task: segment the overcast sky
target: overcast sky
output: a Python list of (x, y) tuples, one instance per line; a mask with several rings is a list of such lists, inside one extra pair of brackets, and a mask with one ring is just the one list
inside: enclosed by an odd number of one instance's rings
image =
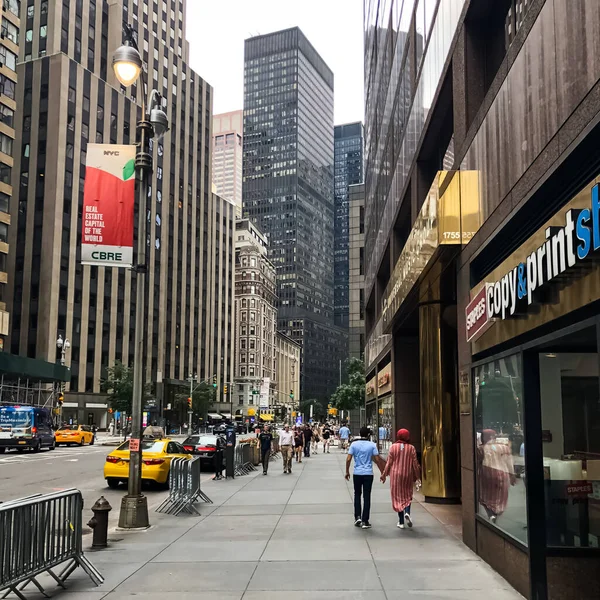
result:
[(243, 70), (244, 40), (254, 35), (264, 34), (298, 25), (334, 73), (335, 83), (335, 124), (363, 120), (363, 65), (362, 0), (187, 0), (187, 37), (190, 43), (191, 67), (215, 89), (213, 110), (215, 114), (243, 108)]

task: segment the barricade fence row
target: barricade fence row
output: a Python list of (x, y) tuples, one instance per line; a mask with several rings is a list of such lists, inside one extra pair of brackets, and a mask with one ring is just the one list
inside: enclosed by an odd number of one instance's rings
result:
[[(104, 579), (100, 573), (83, 554), (82, 545), (82, 521), (83, 499), (80, 491), (75, 489), (49, 494), (41, 494), (0, 504), (0, 592), (5, 591), (2, 598), (6, 598), (11, 592), (22, 600), (26, 597), (20, 592), (32, 582), (44, 595), (44, 589), (36, 578), (46, 571), (63, 589), (66, 580), (80, 565), (96, 585), (103, 583)], [(65, 566), (59, 574), (52, 570), (61, 565)]]
[(240, 443), (235, 447), (234, 462), (234, 471), (236, 476), (246, 475), (252, 471), (255, 471), (256, 469), (252, 462), (251, 447), (249, 443)]
[(156, 512), (177, 515), (184, 513), (200, 515), (194, 504), (200, 500), (209, 503), (213, 502), (201, 489), (201, 462), (199, 457), (195, 457), (191, 459), (181, 458), (176, 458), (171, 461), (169, 476), (169, 495), (156, 510)]

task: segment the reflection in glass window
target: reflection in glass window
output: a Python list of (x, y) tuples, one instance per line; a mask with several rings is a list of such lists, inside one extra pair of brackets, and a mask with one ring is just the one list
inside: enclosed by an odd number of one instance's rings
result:
[(522, 397), (522, 371), (520, 355), (514, 355), (506, 358), (496, 360), (476, 368), (474, 386), (475, 396), (476, 465), (478, 514), (509, 535), (527, 544), (526, 491), (524, 472), (524, 449)]
[[(545, 353), (539, 355), (543, 463), (546, 488), (546, 500), (547, 544), (551, 546), (574, 547), (598, 547), (600, 539), (600, 407), (598, 356), (595, 352)], [(593, 346), (595, 330), (591, 329), (590, 334)]]

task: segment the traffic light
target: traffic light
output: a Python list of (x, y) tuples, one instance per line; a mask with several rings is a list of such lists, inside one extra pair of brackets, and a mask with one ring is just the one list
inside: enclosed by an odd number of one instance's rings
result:
[(113, 413), (113, 409), (112, 408), (108, 408), (108, 413), (111, 414)]
[(64, 396), (62, 392), (61, 392), (58, 397), (58, 403), (61, 407), (63, 404), (64, 400)]
[(189, 397), (187, 399), (188, 408), (191, 409), (192, 407), (192, 399), (193, 398)]
[(292, 399), (293, 401), (294, 397), (294, 392), (292, 388), (290, 391), (290, 399)]
[(213, 379), (213, 384), (212, 382), (213, 388), (217, 388), (217, 375), (215, 374), (212, 379)]
[(223, 389), (223, 394), (226, 395), (228, 394), (228, 385), (226, 384), (224, 384)]

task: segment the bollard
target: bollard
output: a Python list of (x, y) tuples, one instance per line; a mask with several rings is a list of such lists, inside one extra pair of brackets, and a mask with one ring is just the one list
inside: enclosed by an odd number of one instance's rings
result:
[(102, 495), (91, 508), (94, 515), (88, 523), (88, 526), (93, 529), (93, 537), (92, 548), (102, 548), (107, 547), (108, 525), (108, 514), (112, 509), (112, 508), (108, 501)]

